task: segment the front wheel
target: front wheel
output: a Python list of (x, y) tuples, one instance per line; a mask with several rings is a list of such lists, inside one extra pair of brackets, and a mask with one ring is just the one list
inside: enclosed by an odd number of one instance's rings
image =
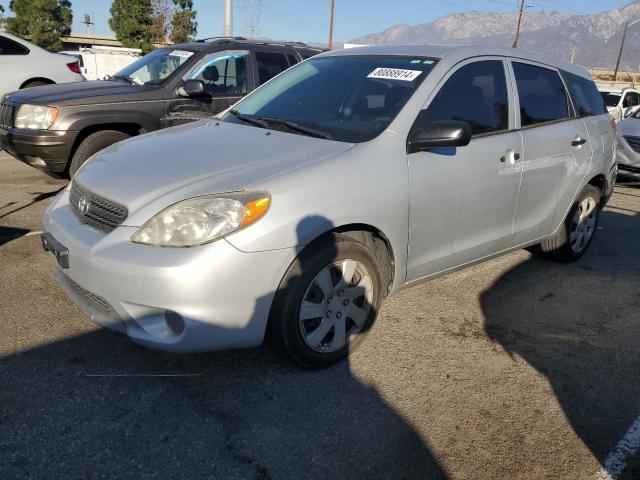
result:
[(288, 269), (276, 294), (269, 322), (271, 339), (297, 363), (309, 368), (320, 368), (330, 366), (348, 355), (370, 328), (376, 316), (382, 297), (381, 278), (375, 259), (375, 254), (365, 244), (339, 234), (329, 236), (307, 247)]
[(570, 210), (563, 224), (555, 235), (545, 240), (538, 246), (539, 250), (543, 255), (560, 262), (571, 262), (580, 258), (587, 250), (590, 245), (597, 227), (599, 219), (601, 191), (592, 185), (587, 185)]
[(86, 161), (89, 157), (103, 149), (113, 144), (123, 140), (129, 138), (129, 135), (123, 132), (114, 130), (102, 130), (88, 135), (80, 144), (76, 150), (71, 160), (69, 167), (69, 174), (71, 178)]

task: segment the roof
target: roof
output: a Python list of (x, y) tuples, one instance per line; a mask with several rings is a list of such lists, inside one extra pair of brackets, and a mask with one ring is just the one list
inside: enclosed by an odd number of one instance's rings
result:
[(380, 45), (375, 46), (354, 47), (349, 49), (335, 50), (321, 54), (323, 56), (332, 55), (400, 55), (430, 57), (450, 61), (454, 64), (465, 59), (480, 56), (498, 56), (513, 57), (533, 61), (558, 68), (583, 77), (592, 77), (586, 68), (557, 58), (518, 48), (516, 49), (496, 46), (476, 45), (461, 46), (457, 45)]
[(280, 47), (285, 46), (295, 48), (301, 50), (310, 50), (318, 52), (327, 51), (325, 49), (308, 45), (302, 42), (296, 42), (278, 41), (255, 39), (248, 39), (244, 37), (213, 37), (201, 39), (196, 41), (179, 44), (170, 45), (169, 47), (190, 49), (195, 50), (211, 50), (222, 49), (230, 47), (239, 47), (256, 46), (258, 45)]

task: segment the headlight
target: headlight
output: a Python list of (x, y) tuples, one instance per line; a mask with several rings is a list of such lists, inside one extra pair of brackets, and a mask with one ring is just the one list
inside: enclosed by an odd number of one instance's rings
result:
[(54, 107), (31, 105), (24, 104), (19, 107), (14, 121), (14, 126), (17, 128), (46, 130), (54, 123), (58, 116), (58, 109)]
[(131, 238), (133, 242), (166, 247), (186, 247), (204, 244), (215, 240), (250, 225), (262, 217), (268, 210), (270, 203), (270, 195), (266, 192), (259, 191), (224, 194), (196, 197), (181, 201), (167, 208), (154, 216), (139, 229)]

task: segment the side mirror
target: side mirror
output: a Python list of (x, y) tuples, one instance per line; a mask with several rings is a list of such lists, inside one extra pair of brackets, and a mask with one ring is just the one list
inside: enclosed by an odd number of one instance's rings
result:
[(186, 97), (194, 97), (203, 95), (205, 92), (205, 88), (203, 82), (199, 80), (191, 79), (187, 79), (184, 83), (178, 90), (178, 95)]
[(625, 118), (627, 118), (631, 116), (635, 113), (633, 109), (634, 108), (628, 108), (626, 112), (625, 110), (624, 117)]
[(414, 127), (409, 135), (407, 143), (407, 153), (413, 153), (425, 150), (430, 148), (445, 147), (459, 147), (468, 145), (471, 141), (472, 133), (471, 125), (467, 122), (461, 121), (443, 120), (418, 124)]

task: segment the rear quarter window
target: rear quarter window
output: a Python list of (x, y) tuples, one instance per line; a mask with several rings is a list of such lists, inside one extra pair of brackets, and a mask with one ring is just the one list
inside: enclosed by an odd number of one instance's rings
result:
[(567, 84), (577, 112), (579, 117), (585, 117), (599, 115), (607, 113), (607, 110), (603, 98), (601, 94), (592, 80), (564, 71), (563, 70), (562, 74)]
[(0, 36), (0, 55), (26, 55), (29, 53), (29, 49), (18, 43), (6, 37)]

